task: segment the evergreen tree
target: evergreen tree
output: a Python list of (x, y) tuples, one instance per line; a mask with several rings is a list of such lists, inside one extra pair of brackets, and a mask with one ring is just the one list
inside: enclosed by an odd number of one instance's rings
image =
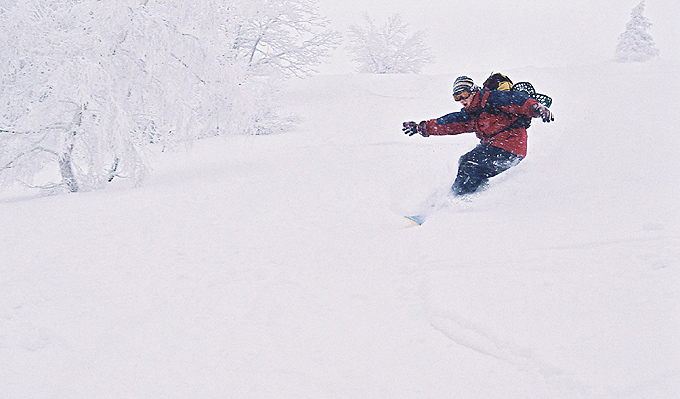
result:
[(653, 25), (643, 15), (645, 0), (643, 0), (631, 11), (631, 19), (626, 26), (626, 31), (619, 36), (619, 42), (616, 48), (616, 60), (620, 62), (641, 62), (646, 61), (658, 55), (659, 51), (655, 46), (653, 39), (646, 31)]

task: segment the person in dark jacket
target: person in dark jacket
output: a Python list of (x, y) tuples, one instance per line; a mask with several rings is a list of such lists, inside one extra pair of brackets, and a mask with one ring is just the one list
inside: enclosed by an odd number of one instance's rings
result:
[(487, 183), (488, 179), (501, 173), (520, 163), (527, 154), (527, 128), (531, 118), (540, 118), (545, 122), (552, 122), (554, 118), (550, 110), (526, 93), (517, 91), (499, 91), (480, 88), (468, 76), (460, 76), (454, 81), (453, 98), (464, 107), (461, 111), (448, 114), (439, 118), (423, 121), (419, 123), (411, 121), (403, 123), (403, 131), (408, 135), (420, 134), (424, 137), (432, 136), (451, 135), (474, 132), (481, 141), (479, 145), (461, 157), (456, 178), (451, 188), (456, 197), (474, 193)]

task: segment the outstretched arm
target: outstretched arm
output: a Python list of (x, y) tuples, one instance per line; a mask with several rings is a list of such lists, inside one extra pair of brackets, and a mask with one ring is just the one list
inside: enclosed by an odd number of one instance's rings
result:
[(494, 107), (506, 113), (519, 115), (523, 115), (534, 118), (541, 117), (544, 122), (550, 122), (554, 120), (554, 116), (550, 110), (535, 99), (522, 92), (502, 91), (492, 91), (487, 101)]
[(445, 115), (439, 118), (424, 121), (420, 123), (425, 131), (427, 135), (452, 135), (473, 132), (474, 130), (474, 119), (464, 111), (456, 112)]

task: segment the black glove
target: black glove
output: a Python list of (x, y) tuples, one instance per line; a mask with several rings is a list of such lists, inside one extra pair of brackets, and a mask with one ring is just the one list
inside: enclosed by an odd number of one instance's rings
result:
[(410, 121), (408, 122), (403, 122), (403, 129), (402, 127), (403, 132), (409, 136), (412, 136), (418, 133), (417, 125), (416, 122)]
[(406, 135), (412, 136), (416, 134), (420, 134), (424, 137), (428, 137), (425, 131), (425, 123), (424, 121), (419, 124), (410, 120), (409, 122), (403, 122), (403, 130)]
[(537, 117), (541, 117), (543, 121), (544, 122), (548, 123), (552, 121), (554, 121), (554, 116), (553, 114), (548, 108), (541, 104), (537, 104), (533, 106), (537, 113)]

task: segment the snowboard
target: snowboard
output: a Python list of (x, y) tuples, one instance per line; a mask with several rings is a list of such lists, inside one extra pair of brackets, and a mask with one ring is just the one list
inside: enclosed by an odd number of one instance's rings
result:
[(404, 216), (406, 219), (410, 220), (413, 224), (413, 226), (418, 226), (422, 225), (425, 221), (425, 216), (421, 215), (412, 215), (410, 216)]
[(450, 190), (446, 190), (440, 189), (433, 193), (415, 209), (413, 210), (414, 214), (405, 215), (404, 218), (410, 221), (409, 227), (421, 226), (426, 220), (442, 211), (446, 210), (459, 212), (463, 212), (470, 209), (472, 197), (468, 196), (466, 198), (453, 196)]
[(404, 217), (412, 223), (407, 227), (421, 226), (428, 217), (450, 206), (453, 198), (449, 189), (445, 189), (439, 188), (433, 192), (423, 201), (411, 211), (415, 213), (404, 215)]

